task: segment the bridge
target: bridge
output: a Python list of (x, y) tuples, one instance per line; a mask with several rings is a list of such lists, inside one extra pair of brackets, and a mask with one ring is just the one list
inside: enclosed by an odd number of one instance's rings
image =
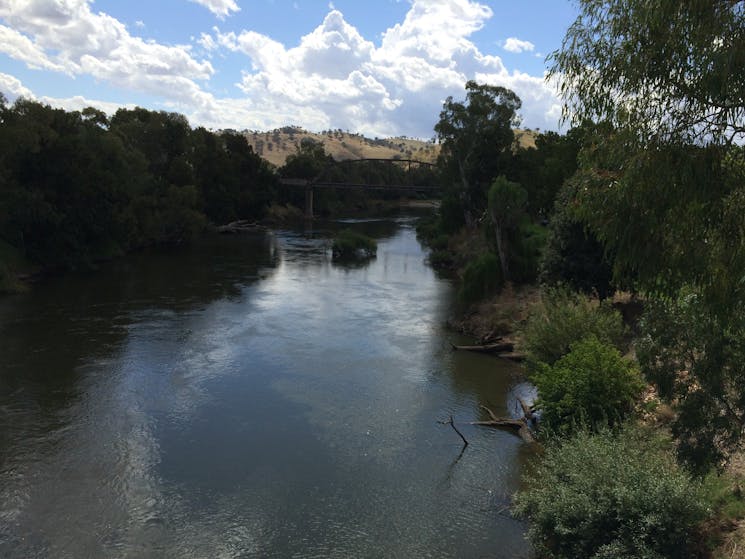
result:
[(313, 220), (313, 193), (315, 189), (359, 190), (368, 191), (385, 191), (405, 193), (418, 193), (437, 194), (442, 190), (438, 183), (436, 166), (430, 163), (409, 159), (386, 159), (368, 158), (364, 159), (336, 161), (326, 166), (318, 176), (312, 179), (294, 178), (281, 178), (280, 182), (283, 186), (305, 189), (305, 217)]

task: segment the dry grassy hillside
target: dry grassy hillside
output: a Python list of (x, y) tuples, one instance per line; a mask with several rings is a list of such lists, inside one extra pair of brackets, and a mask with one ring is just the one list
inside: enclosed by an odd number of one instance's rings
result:
[[(434, 163), (439, 152), (439, 145), (424, 141), (406, 138), (370, 139), (360, 135), (337, 130), (333, 130), (322, 133), (312, 133), (297, 127), (288, 126), (268, 132), (250, 131), (246, 132), (247, 141), (259, 155), (276, 166), (283, 165), (287, 156), (295, 152), (303, 138), (310, 138), (323, 143), (327, 152), (337, 160), (371, 158), (394, 159), (392, 158), (411, 159)], [(516, 136), (522, 147), (535, 146), (535, 132), (516, 130)]]

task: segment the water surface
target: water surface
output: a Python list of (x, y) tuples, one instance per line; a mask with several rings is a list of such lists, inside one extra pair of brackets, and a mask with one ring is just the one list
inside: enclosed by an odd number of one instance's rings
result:
[[(451, 352), (449, 342), (458, 340), (443, 325), (453, 306), (454, 287), (429, 269), (409, 219), (344, 223), (379, 238), (378, 258), (364, 264), (344, 267), (330, 262), (329, 230), (342, 224), (317, 225), (315, 231), (279, 231), (266, 235), (208, 238), (194, 246), (127, 257), (92, 274), (74, 274), (48, 280), (28, 294), (0, 299), (0, 557), (528, 557), (523, 524), (510, 517), (506, 507), (517, 486), (527, 448), (512, 434), (464, 424), (484, 416), (478, 406), (487, 404), (499, 414), (515, 413), (512, 393), (520, 388), (514, 367), (491, 357)], [(461, 441), (449, 427), (436, 423), (452, 414), (471, 443), (461, 456)]]

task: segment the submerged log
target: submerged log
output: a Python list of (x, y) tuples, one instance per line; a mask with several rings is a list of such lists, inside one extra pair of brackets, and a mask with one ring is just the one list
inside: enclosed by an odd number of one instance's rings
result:
[(514, 348), (514, 344), (510, 342), (497, 342), (499, 343), (494, 343), (482, 345), (459, 345), (451, 344), (452, 350), (459, 350), (476, 352), (487, 353), (499, 353), (512, 352)]

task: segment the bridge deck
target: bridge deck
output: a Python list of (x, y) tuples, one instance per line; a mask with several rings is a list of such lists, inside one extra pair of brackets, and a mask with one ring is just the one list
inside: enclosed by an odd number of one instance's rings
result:
[(433, 192), (441, 190), (441, 187), (430, 185), (397, 185), (375, 184), (353, 183), (342, 183), (322, 181), (314, 182), (304, 179), (279, 179), (282, 185), (294, 187), (309, 187), (313, 188), (338, 189), (376, 190), (383, 191), (387, 190), (392, 191), (427, 192)]

